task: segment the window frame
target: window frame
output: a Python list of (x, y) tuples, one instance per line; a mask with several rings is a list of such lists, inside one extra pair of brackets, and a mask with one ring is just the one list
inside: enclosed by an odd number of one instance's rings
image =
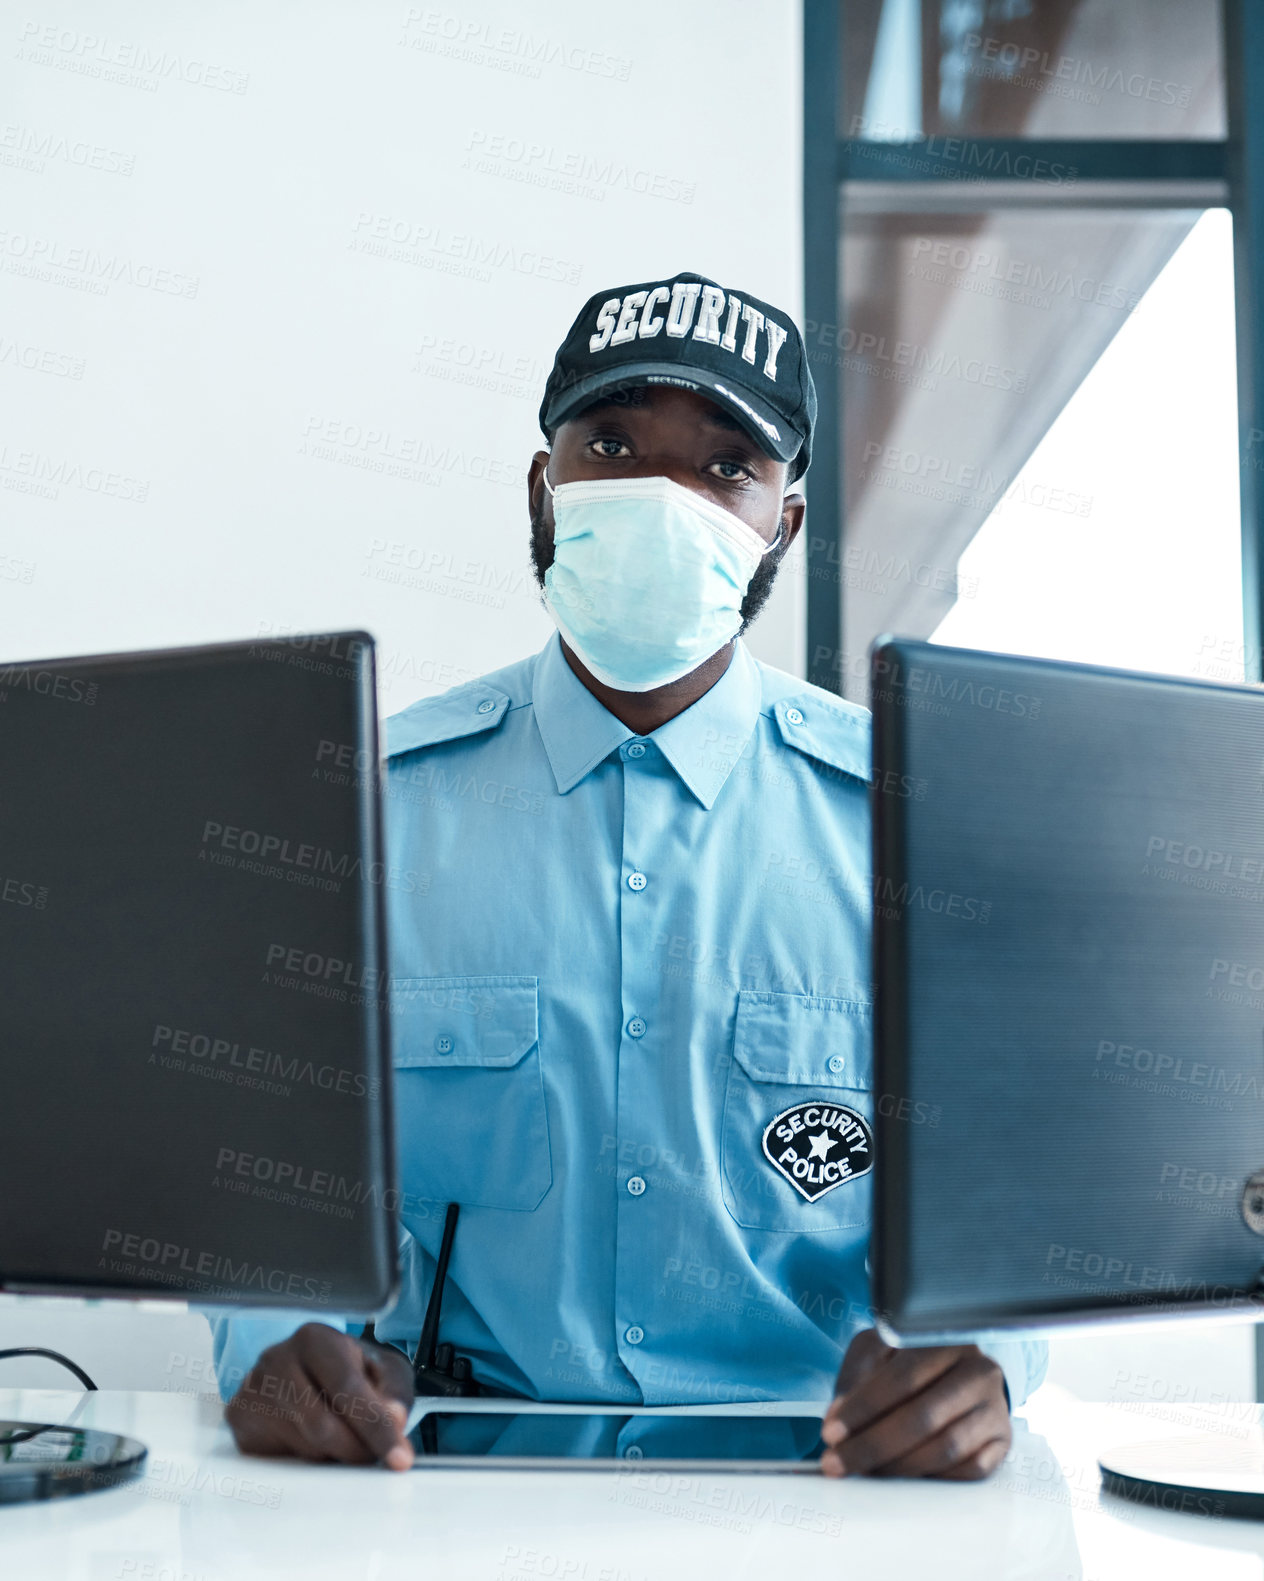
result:
[[(803, 237), (805, 322), (836, 323), (842, 310), (842, 243), (849, 213), (946, 213), (1014, 208), (1229, 209), (1233, 226), (1245, 666), (1247, 681), (1264, 681), (1264, 354), (1264, 8), (1251, 0), (1222, 0), (1228, 136), (1221, 140), (954, 138), (955, 157), (945, 158), (942, 137), (891, 142), (838, 138), (843, 23), (846, 7), (876, 0), (803, 0)], [(842, 376), (836, 359), (823, 359), (815, 376), (819, 411), (809, 485), (814, 532), (808, 534), (805, 673), (811, 682), (836, 693), (840, 688), (838, 666), (817, 659), (844, 651), (841, 591), (832, 570), (842, 562), (845, 533)], [(1020, 153), (1028, 165), (1071, 163), (1078, 173), (1072, 184), (975, 173), (963, 180), (961, 170), (1013, 169)]]

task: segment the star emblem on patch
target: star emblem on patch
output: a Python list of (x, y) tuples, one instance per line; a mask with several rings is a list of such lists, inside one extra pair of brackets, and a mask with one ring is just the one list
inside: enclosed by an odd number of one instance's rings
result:
[(770, 1164), (807, 1202), (815, 1202), (829, 1192), (869, 1172), (873, 1166), (873, 1134), (867, 1119), (850, 1107), (813, 1099), (782, 1111), (770, 1121), (763, 1134), (763, 1154)]

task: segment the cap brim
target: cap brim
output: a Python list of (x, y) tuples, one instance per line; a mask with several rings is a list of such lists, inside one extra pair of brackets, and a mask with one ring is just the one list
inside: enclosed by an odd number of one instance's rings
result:
[(801, 437), (789, 431), (784, 419), (749, 390), (736, 390), (722, 376), (678, 363), (628, 363), (611, 366), (587, 377), (555, 396), (545, 413), (542, 426), (549, 436), (565, 421), (613, 390), (660, 384), (699, 391), (731, 414), (766, 453), (789, 464), (801, 450)]

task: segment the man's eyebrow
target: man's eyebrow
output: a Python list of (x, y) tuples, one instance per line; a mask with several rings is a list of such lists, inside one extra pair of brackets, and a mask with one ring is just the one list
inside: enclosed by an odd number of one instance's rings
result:
[(703, 414), (706, 421), (715, 426), (721, 427), (731, 431), (738, 431), (744, 434), (748, 431), (735, 417), (717, 407), (712, 407)]
[(742, 423), (725, 410), (714, 408), (702, 414), (710, 426), (723, 429), (726, 433), (734, 435), (742, 441), (752, 457), (756, 457), (770, 461), (774, 459)]
[(580, 422), (604, 416), (624, 414), (630, 410), (643, 410), (646, 403), (640, 400), (634, 401), (614, 399), (600, 399), (582, 408), (566, 421), (571, 422)]
[[(581, 409), (566, 421), (576, 422), (615, 418), (625, 414), (630, 410), (644, 410), (654, 403), (653, 387), (636, 387), (633, 399), (599, 398)], [(721, 407), (709, 404), (700, 414), (705, 423), (748, 441), (752, 455), (766, 456), (766, 453), (741, 422)]]

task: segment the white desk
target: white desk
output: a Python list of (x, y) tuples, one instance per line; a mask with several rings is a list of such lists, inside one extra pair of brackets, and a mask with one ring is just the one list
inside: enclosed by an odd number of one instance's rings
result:
[[(849, 1581), (853, 1578), (1076, 1581), (1264, 1578), (1264, 1524), (1199, 1519), (1136, 1509), (1100, 1494), (1095, 1453), (1109, 1445), (1189, 1432), (1193, 1413), (1173, 1408), (1130, 1409), (1077, 1404), (1046, 1389), (1018, 1424), (1011, 1459), (987, 1483), (963, 1485), (789, 1476), (672, 1476), (635, 1469), (611, 1473), (389, 1472), (250, 1459), (237, 1455), (213, 1396), (103, 1392), (90, 1396), (76, 1421), (134, 1435), (150, 1448), (148, 1475), (135, 1485), (61, 1501), (0, 1507), (0, 1574), (15, 1581), (385, 1581), (398, 1577), (443, 1581), (711, 1581), (715, 1577)], [(0, 1416), (61, 1421), (80, 1398), (71, 1392), (1, 1390)], [(1229, 1407), (1209, 1419), (1240, 1432), (1254, 1407)]]

